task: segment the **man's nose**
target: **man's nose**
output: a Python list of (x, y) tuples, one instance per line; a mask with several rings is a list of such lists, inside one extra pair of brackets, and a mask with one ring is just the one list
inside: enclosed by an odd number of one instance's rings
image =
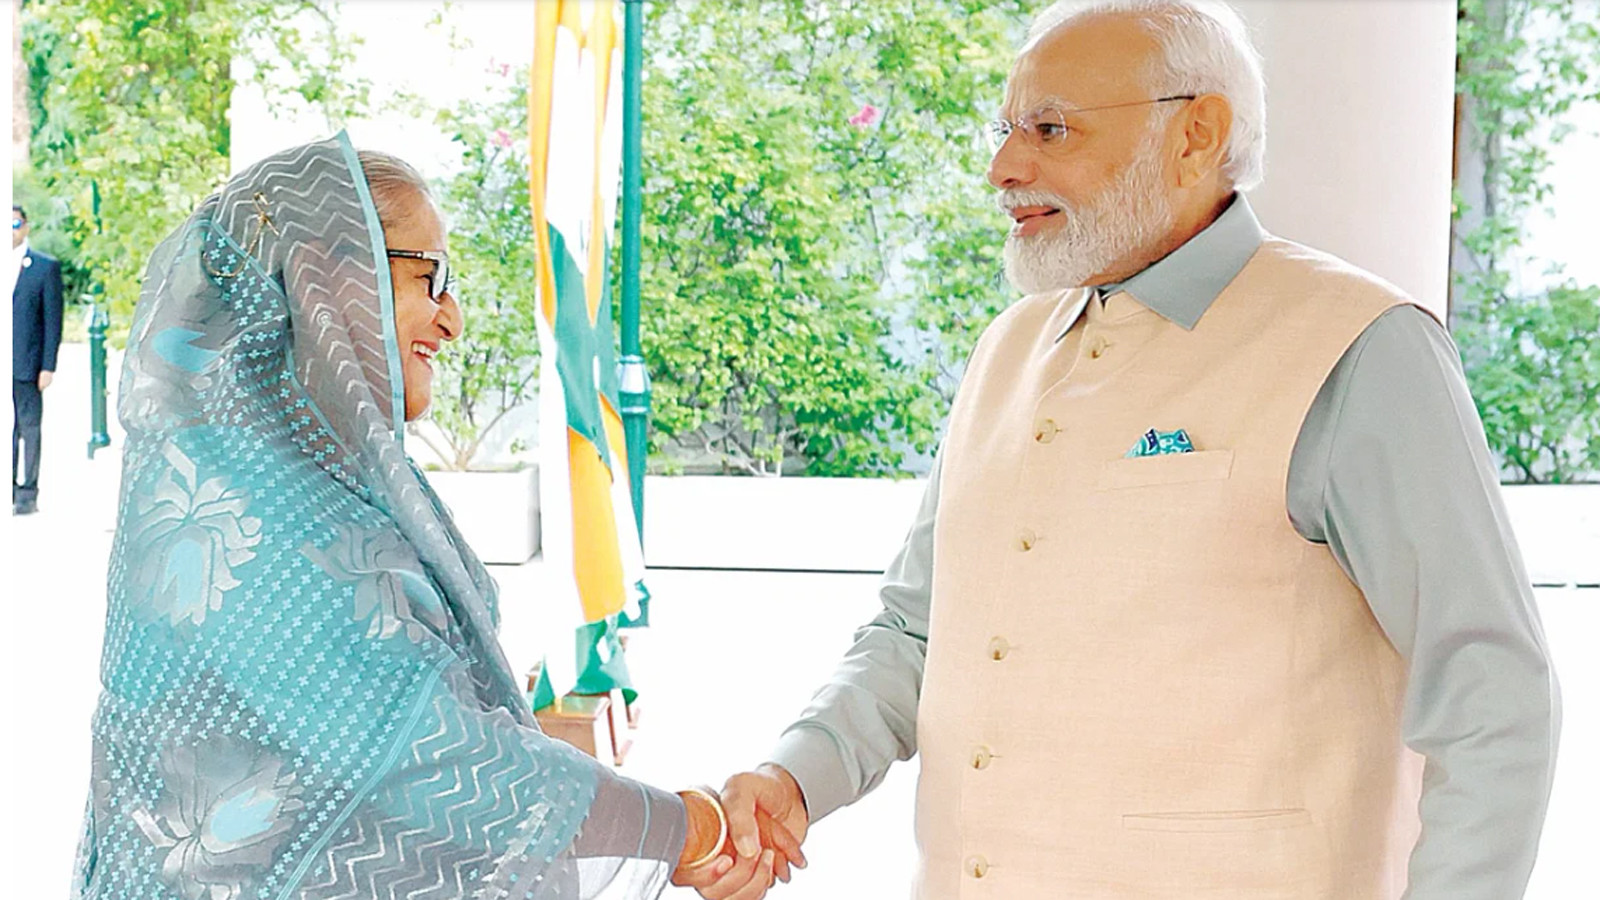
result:
[(1032, 183), (1037, 175), (1037, 166), (1024, 136), (1012, 131), (992, 157), (986, 175), (988, 182), (998, 190), (1022, 186)]

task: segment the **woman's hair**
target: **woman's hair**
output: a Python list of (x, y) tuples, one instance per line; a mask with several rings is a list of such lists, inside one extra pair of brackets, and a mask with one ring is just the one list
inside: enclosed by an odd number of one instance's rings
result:
[(414, 194), (418, 194), (431, 202), (433, 198), (430, 188), (421, 174), (407, 162), (393, 155), (379, 151), (361, 150), (357, 155), (381, 223), (386, 227), (399, 222), (408, 211)]

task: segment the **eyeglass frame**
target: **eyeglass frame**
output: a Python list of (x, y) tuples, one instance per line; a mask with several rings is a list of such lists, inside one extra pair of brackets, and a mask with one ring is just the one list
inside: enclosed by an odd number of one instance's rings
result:
[[(1063, 117), (1067, 114), (1081, 113), (1177, 101), (1191, 101), (1199, 98), (1200, 94), (1181, 94), (1157, 98), (1091, 107), (1064, 107), (1042, 106), (1015, 120), (1000, 117), (983, 124), (982, 131), (994, 153), (998, 153), (1015, 131), (1020, 129), (1027, 136), (1028, 128), (1022, 119), (1050, 109)], [(1030, 143), (1039, 148), (1046, 147), (1044, 143), (1036, 138), (1030, 138)]]
[(443, 295), (452, 293), (454, 285), (447, 251), (423, 251), (386, 248), (387, 257), (430, 261), (434, 263), (433, 271), (428, 275), (430, 300), (437, 303)]

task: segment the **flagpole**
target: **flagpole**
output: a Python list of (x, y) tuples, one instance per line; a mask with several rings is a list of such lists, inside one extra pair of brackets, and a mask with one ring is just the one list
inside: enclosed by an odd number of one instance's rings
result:
[(641, 127), (643, 0), (623, 0), (625, 19), (623, 105), (622, 240), (621, 306), (620, 411), (624, 426), (633, 507), (641, 542), (644, 534), (644, 479), (646, 456), (646, 438), (650, 404), (650, 386), (640, 341), (640, 269), (642, 208)]

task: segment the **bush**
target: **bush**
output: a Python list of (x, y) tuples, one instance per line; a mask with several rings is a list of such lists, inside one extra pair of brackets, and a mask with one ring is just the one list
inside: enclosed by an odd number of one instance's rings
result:
[(495, 91), (487, 100), (466, 102), (438, 114), (437, 121), (460, 146), (462, 169), (439, 188), (440, 199), (449, 225), (451, 262), (458, 272), (457, 300), (462, 309), (467, 329), (438, 356), (438, 378), (429, 418), (438, 426), (443, 445), (436, 443), (425, 428), (416, 431), (450, 467), (463, 470), (473, 465), (487, 439), (510, 412), (536, 397), (539, 350), (535, 319), (536, 256), (529, 193), (529, 161), (526, 153), (528, 72), (507, 66), (497, 69)]
[(1482, 175), (1458, 188), (1453, 324), (1467, 376), (1492, 448), (1510, 479), (1529, 483), (1578, 481), (1600, 474), (1600, 297), (1600, 287), (1562, 279), (1527, 287), (1512, 273), (1533, 263), (1522, 250), (1522, 224), (1531, 213), (1544, 209), (1550, 194), (1548, 149), (1570, 133), (1564, 120), (1574, 105), (1600, 103), (1600, 6), (1555, 0), (1460, 0), (1458, 91), (1464, 98)]
[(977, 140), (977, 124), (998, 108), (1013, 47), (1025, 28), (1025, 3), (1014, 0), (876, 0), (866, 3), (761, 0), (745, 3), (654, 3), (649, 6), (643, 107), (645, 175), (642, 276), (645, 353), (653, 381), (653, 445), (659, 466), (764, 474), (850, 475), (895, 472), (909, 451), (928, 451), (963, 361), (981, 329), (1012, 297), (1002, 284), (998, 252), (1005, 226), (981, 178), (986, 157)]
[[(227, 177), (229, 169), (229, 108), (236, 62), (245, 64), (254, 77), (323, 110), (332, 121), (364, 107), (366, 86), (337, 76), (352, 49), (335, 41), (325, 4), (316, 0), (138, 0), (81, 0), (69, 3), (44, 0), (27, 4), (22, 11), (22, 52), (29, 71), (31, 190), (43, 203), (39, 216), (47, 231), (41, 244), (54, 246), (77, 279), (75, 294), (104, 292), (117, 334), (126, 331), (149, 254)], [(271, 43), (251, 43), (251, 35), (268, 35)]]

